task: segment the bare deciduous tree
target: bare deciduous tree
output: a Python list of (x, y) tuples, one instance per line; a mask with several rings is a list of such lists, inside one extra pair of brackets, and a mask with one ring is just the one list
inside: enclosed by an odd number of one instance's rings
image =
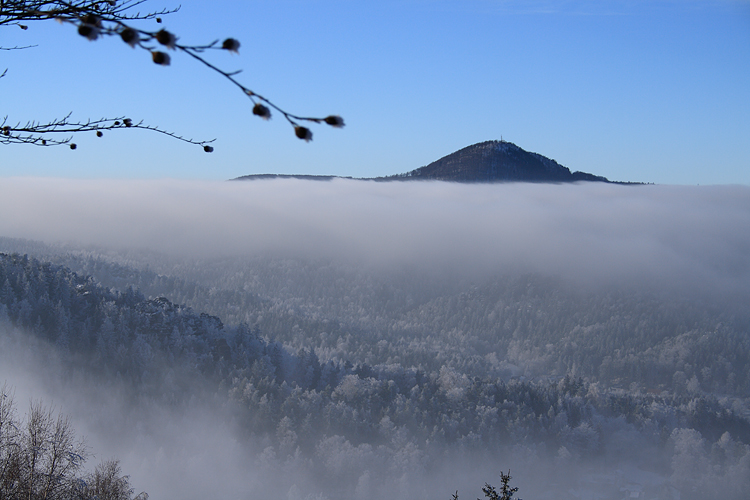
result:
[(6, 386), (0, 386), (0, 499), (11, 498), (10, 493), (15, 491), (17, 480), (20, 476), (20, 447), (19, 443), (20, 433), (19, 429), (12, 397)]
[[(134, 491), (130, 485), (128, 477), (123, 475), (118, 461), (114, 460), (107, 460), (96, 467), (95, 471), (87, 476), (84, 481), (80, 482), (81, 487), (77, 492), (80, 497), (101, 500), (131, 500)], [(142, 492), (132, 500), (148, 500), (148, 495)]]
[[(83, 467), (88, 455), (85, 443), (77, 438), (69, 419), (38, 402), (32, 403), (28, 413), (22, 421), (17, 418), (14, 401), (7, 386), (3, 384), (0, 388), (0, 500), (67, 500), (71, 499), (86, 500), (131, 500), (133, 492), (127, 476), (122, 475), (119, 465), (116, 461), (106, 461), (99, 465), (93, 473), (86, 474)], [(143, 492), (134, 500), (147, 500), (147, 495)]]
[[(187, 45), (179, 43), (177, 35), (162, 28), (155, 30), (141, 29), (136, 26), (152, 22), (162, 24), (162, 17), (174, 13), (177, 9), (165, 9), (142, 13), (138, 9), (146, 0), (0, 0), (0, 26), (15, 26), (26, 31), (30, 22), (55, 20), (76, 27), (78, 34), (92, 41), (107, 36), (118, 36), (128, 46), (147, 51), (152, 62), (161, 66), (170, 66), (172, 50), (184, 54), (226, 79), (251, 100), (253, 114), (263, 119), (270, 119), (272, 111), (280, 113), (293, 128), (296, 137), (309, 142), (312, 138), (312, 131), (301, 123), (324, 123), (337, 128), (344, 127), (343, 119), (337, 115), (322, 117), (304, 117), (287, 112), (262, 95), (255, 92), (243, 84), (236, 78), (240, 71), (224, 71), (205, 57), (207, 52), (213, 50), (238, 53), (241, 43), (232, 37), (202, 45)], [(200, 146), (207, 152), (213, 151), (212, 140), (204, 141), (194, 140), (124, 116), (82, 121), (73, 120), (69, 115), (45, 122), (31, 120), (26, 122), (9, 122), (7, 115), (0, 124), (0, 144), (31, 144), (40, 146), (67, 145), (73, 150), (78, 146), (72, 142), (72, 136), (77, 133), (94, 132), (101, 138), (103, 131), (127, 128), (138, 128), (157, 132), (188, 143)], [(0, 50), (18, 50), (31, 48), (33, 46), (16, 46), (12, 47), (0, 47)], [(0, 79), (7, 74), (7, 69), (0, 73)]]

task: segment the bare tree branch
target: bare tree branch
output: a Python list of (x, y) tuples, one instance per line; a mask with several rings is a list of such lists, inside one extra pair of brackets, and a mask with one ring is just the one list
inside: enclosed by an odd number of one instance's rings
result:
[[(21, 22), (49, 20), (53, 19), (76, 26), (78, 34), (92, 41), (102, 36), (118, 36), (131, 47), (143, 49), (148, 52), (153, 62), (162, 66), (168, 66), (172, 60), (167, 50), (184, 53), (229, 81), (252, 101), (252, 114), (267, 120), (271, 117), (271, 109), (279, 113), (292, 125), (296, 137), (310, 142), (313, 133), (299, 122), (324, 123), (337, 128), (344, 127), (344, 120), (338, 115), (319, 117), (302, 116), (288, 112), (264, 96), (253, 91), (235, 78), (241, 71), (224, 71), (203, 56), (207, 50), (221, 50), (237, 53), (241, 44), (236, 39), (228, 38), (221, 43), (217, 40), (205, 45), (185, 45), (177, 43), (178, 37), (166, 30), (151, 31), (134, 28), (133, 22), (151, 20), (162, 23), (161, 17), (176, 12), (179, 8), (154, 11), (143, 14), (136, 9), (146, 0), (0, 0), (0, 25), (16, 25), (24, 29), (28, 27)], [(71, 135), (62, 139), (50, 137), (46, 134), (95, 132), (101, 137), (102, 131), (124, 128), (140, 128), (160, 133), (184, 142), (201, 146), (208, 152), (214, 151), (210, 141), (197, 141), (141, 122), (135, 123), (123, 117), (82, 122), (71, 122), (69, 116), (43, 124), (34, 121), (14, 126), (7, 125), (7, 116), (3, 121), (0, 142), (4, 144), (31, 144), (44, 146), (69, 144), (73, 150), (77, 146), (71, 142)], [(3, 50), (16, 50), (28, 47), (10, 47)], [(7, 69), (0, 77), (5, 76)]]
[(85, 122), (75, 122), (70, 120), (71, 113), (64, 117), (46, 123), (28, 122), (24, 125), (17, 124), (13, 126), (7, 125), (7, 115), (0, 124), (0, 144), (30, 144), (41, 146), (70, 145), (71, 149), (76, 149), (77, 145), (72, 142), (72, 135), (63, 138), (45, 137), (44, 134), (71, 134), (87, 132), (95, 132), (98, 137), (102, 137), (104, 131), (127, 128), (143, 129), (163, 134), (186, 143), (202, 146), (206, 152), (210, 152), (214, 149), (208, 145), (216, 140), (196, 141), (162, 129), (157, 126), (146, 125), (141, 122), (134, 123), (131, 119), (124, 117), (109, 119), (89, 120)]

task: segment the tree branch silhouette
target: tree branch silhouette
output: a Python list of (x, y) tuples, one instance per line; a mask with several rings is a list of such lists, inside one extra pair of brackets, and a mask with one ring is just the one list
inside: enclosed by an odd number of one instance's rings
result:
[(68, 144), (72, 150), (78, 148), (70, 136), (60, 139), (48, 137), (44, 134), (71, 134), (83, 132), (96, 132), (97, 137), (102, 137), (104, 131), (126, 128), (131, 128), (148, 130), (163, 134), (178, 140), (192, 144), (203, 146), (207, 152), (211, 152), (212, 148), (209, 144), (214, 141), (196, 141), (161, 129), (157, 126), (144, 125), (142, 121), (134, 124), (130, 118), (121, 117), (110, 119), (88, 120), (84, 122), (75, 122), (70, 119), (71, 113), (64, 117), (47, 123), (28, 122), (22, 126), (18, 124), (13, 126), (7, 125), (7, 116), (0, 124), (0, 144), (31, 144), (45, 146), (63, 145)]
[[(178, 37), (165, 29), (147, 30), (136, 28), (134, 23), (142, 21), (154, 21), (158, 24), (162, 24), (162, 17), (177, 12), (179, 8), (153, 11), (142, 14), (138, 9), (146, 0), (0, 0), (0, 26), (17, 26), (24, 30), (29, 27), (24, 22), (55, 20), (75, 26), (79, 35), (93, 41), (105, 36), (117, 36), (130, 47), (141, 49), (149, 53), (152, 62), (161, 66), (169, 66), (171, 62), (169, 51), (176, 51), (187, 55), (230, 82), (240, 90), (252, 103), (252, 114), (266, 120), (270, 119), (272, 110), (282, 115), (293, 128), (296, 137), (309, 142), (312, 138), (312, 131), (303, 122), (328, 125), (338, 128), (344, 127), (344, 120), (338, 115), (319, 117), (302, 116), (286, 111), (266, 97), (250, 89), (235, 77), (242, 71), (225, 71), (204, 57), (207, 51), (216, 50), (239, 53), (240, 42), (233, 38), (226, 38), (221, 43), (218, 39), (203, 45), (187, 45), (178, 43)], [(77, 146), (72, 141), (73, 134), (89, 132), (95, 132), (100, 138), (105, 131), (127, 128), (134, 128), (153, 131), (190, 144), (201, 146), (207, 152), (213, 152), (211, 144), (215, 139), (204, 141), (193, 140), (172, 132), (123, 117), (81, 121), (73, 121), (70, 115), (44, 123), (36, 121), (20, 122), (10, 126), (7, 115), (0, 126), (0, 144), (30, 144), (39, 146), (68, 145), (75, 150)], [(0, 47), (1, 50), (20, 50), (34, 46)], [(6, 76), (7, 68), (0, 76)], [(65, 136), (60, 139), (57, 134)]]

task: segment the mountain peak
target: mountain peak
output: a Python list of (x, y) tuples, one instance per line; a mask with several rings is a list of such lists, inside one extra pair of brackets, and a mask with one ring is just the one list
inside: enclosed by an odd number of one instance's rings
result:
[(592, 181), (609, 182), (606, 178), (582, 172), (571, 173), (569, 169), (548, 158), (536, 153), (526, 151), (511, 142), (494, 140), (479, 143), (466, 147), (439, 159), (427, 165), (396, 177), (461, 182), (559, 182)]
[[(372, 178), (359, 178), (359, 180), (391, 181), (412, 180), (435, 180), (470, 183), (521, 182), (556, 183), (583, 181), (611, 182), (607, 178), (579, 171), (573, 172), (551, 159), (537, 153), (525, 151), (514, 143), (502, 140), (491, 140), (468, 146), (441, 158), (427, 165), (408, 172), (384, 177)], [(324, 175), (253, 174), (239, 177), (233, 180), (288, 179), (316, 180), (329, 181), (340, 176)]]

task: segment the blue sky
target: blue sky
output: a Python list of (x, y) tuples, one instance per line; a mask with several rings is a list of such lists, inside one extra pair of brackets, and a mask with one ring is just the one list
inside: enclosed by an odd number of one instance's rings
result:
[[(87, 42), (71, 27), (52, 22), (31, 24), (26, 32), (11, 26), (2, 29), (1, 46), (39, 44), (33, 49), (0, 53), (0, 67), (9, 71), (0, 81), (0, 113), (12, 122), (49, 119), (71, 113), (79, 119), (124, 115), (197, 139), (217, 139), (213, 153), (156, 134), (135, 130), (112, 132), (99, 139), (92, 134), (75, 138), (79, 149), (2, 146), (0, 176), (47, 176), (81, 178), (157, 178), (226, 179), (253, 173), (330, 174), (359, 177), (387, 175), (415, 169), (472, 143), (502, 138), (568, 166), (612, 179), (670, 184), (750, 184), (750, 2), (745, 0), (619, 1), (412, 0), (368, 2), (337, 0), (187, 1), (177, 13), (165, 17), (164, 26), (190, 45), (232, 35), (242, 42), (239, 56), (217, 51), (207, 57), (225, 70), (244, 69), (237, 79), (291, 112), (304, 115), (342, 114), (348, 125), (342, 130), (314, 125), (312, 143), (300, 142), (280, 115), (266, 123), (251, 114), (251, 103), (231, 84), (180, 53), (174, 54), (169, 68), (155, 66), (144, 51), (132, 50), (116, 38)], [(176, 5), (152, 0), (145, 5), (154, 9)], [(156, 23), (139, 25), (145, 29), (156, 28)]]

